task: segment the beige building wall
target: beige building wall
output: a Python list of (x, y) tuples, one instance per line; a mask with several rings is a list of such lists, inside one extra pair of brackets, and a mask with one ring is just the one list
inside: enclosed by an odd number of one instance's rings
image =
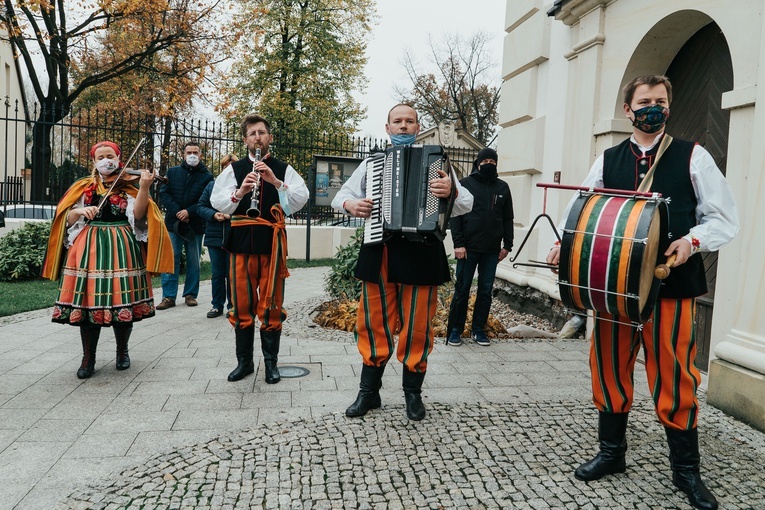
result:
[[(568, 0), (559, 5), (555, 17), (547, 16), (553, 1), (531, 0), (508, 0), (506, 4), (506, 26), (498, 151), (500, 175), (510, 184), (514, 199), (516, 220), (516, 250), (536, 217), (545, 212), (557, 223), (573, 192), (550, 190), (546, 195), (536, 184), (553, 182), (558, 171), (563, 184), (579, 185), (600, 153), (627, 137), (632, 130), (622, 111), (621, 86), (638, 74), (664, 73), (680, 49), (696, 31), (713, 21), (722, 29), (732, 57), (735, 88), (722, 96), (723, 108), (731, 111), (726, 175), (737, 201), (741, 223), (737, 237), (719, 253), (708, 385), (708, 402), (765, 430), (765, 313), (765, 238), (756, 224), (765, 214), (765, 144), (765, 114), (756, 115), (755, 106), (765, 100), (765, 41), (763, 37), (765, 0), (741, 0), (732, 4), (721, 0)], [(508, 259), (498, 267), (498, 276), (515, 284), (532, 286), (559, 298), (556, 279), (548, 270), (514, 266)], [(543, 260), (555, 238), (548, 221), (538, 223), (516, 261)]]
[[(25, 114), (21, 82), (11, 46), (8, 42), (5, 30), (0, 28), (0, 140), (8, 140), (9, 151), (0, 156), (0, 182), (5, 181), (7, 177), (21, 177), (25, 161)], [(20, 120), (20, 122), (6, 121), (7, 118)]]

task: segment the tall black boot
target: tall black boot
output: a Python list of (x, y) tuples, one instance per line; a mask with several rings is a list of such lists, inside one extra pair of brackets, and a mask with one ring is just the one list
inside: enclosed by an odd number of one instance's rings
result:
[(265, 372), (265, 382), (268, 384), (275, 384), (280, 382), (280, 374), (277, 365), (280, 342), (281, 330), (273, 331), (260, 330), (262, 351), (264, 360)]
[(254, 373), (253, 351), (254, 341), (254, 326), (242, 329), (235, 327), (236, 351), (236, 355), (238, 363), (237, 367), (228, 375), (228, 381), (234, 382), (242, 379), (248, 375)]
[(688, 496), (689, 501), (694, 508), (705, 510), (713, 510), (718, 508), (717, 500), (705, 485), (700, 476), (700, 456), (698, 444), (698, 432), (696, 428), (689, 430), (678, 430), (665, 427), (670, 453), (669, 457), (671, 468), (673, 472), (673, 484)]
[(130, 366), (130, 359), (128, 351), (128, 344), (133, 328), (133, 324), (122, 326), (113, 326), (116, 342), (116, 370), (127, 370)]
[(93, 376), (96, 357), (96, 351), (101, 329), (99, 326), (91, 325), (80, 327), (80, 331), (83, 353), (81, 365), (76, 374), (79, 379), (85, 379)]
[(419, 421), (423, 419), (427, 413), (421, 398), (421, 388), (425, 376), (425, 372), (412, 372), (404, 368), (402, 379), (402, 385), (404, 392), (406, 407), (406, 414), (409, 419), (415, 421)]
[(627, 449), (626, 432), (628, 413), (615, 413), (599, 412), (599, 426), (598, 431), (600, 451), (593, 459), (579, 466), (575, 471), (575, 477), (580, 480), (587, 481), (594, 481), (610, 474), (621, 473), (626, 470), (625, 454)]
[(385, 369), (385, 365), (377, 366), (362, 365), (362, 368), (359, 385), (360, 389), (356, 399), (345, 411), (346, 416), (351, 417), (357, 417), (365, 415), (370, 409), (376, 409), (381, 407), (381, 400), (379, 390), (382, 385), (382, 377)]

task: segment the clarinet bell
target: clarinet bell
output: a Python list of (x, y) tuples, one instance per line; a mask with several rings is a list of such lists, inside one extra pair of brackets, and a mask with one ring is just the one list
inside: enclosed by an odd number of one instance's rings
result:
[(259, 217), (260, 215), (260, 210), (256, 207), (251, 207), (246, 211), (246, 215), (250, 218), (255, 219)]

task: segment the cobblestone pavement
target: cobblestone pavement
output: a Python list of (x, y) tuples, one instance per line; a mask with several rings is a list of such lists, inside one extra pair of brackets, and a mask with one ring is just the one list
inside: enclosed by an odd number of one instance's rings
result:
[[(636, 405), (630, 415), (628, 472), (587, 484), (573, 479), (572, 470), (595, 452), (597, 415), (590, 403), (586, 342), (579, 340), (535, 339), (496, 341), (487, 348), (468, 343), (456, 348), (437, 343), (432, 355), (422, 395), (429, 413), (423, 422), (410, 422), (405, 418), (399, 362), (390, 363), (381, 392), (384, 407), (358, 419), (345, 418), (343, 411), (356, 395), (360, 362), (351, 334), (325, 330), (310, 323), (310, 315), (322, 299), (323, 269), (293, 270), (287, 289), (289, 318), (285, 324), (280, 365), (309, 368), (308, 376), (265, 386), (261, 369), (238, 384), (224, 380), (234, 364), (233, 333), (225, 320), (203, 318), (207, 308), (179, 306), (137, 326), (131, 345), (132, 368), (116, 372), (112, 336), (101, 340), (96, 375), (83, 382), (73, 377), (80, 357), (77, 329), (51, 324), (47, 310), (0, 320), (0, 509), (122, 509), (365, 508), (376, 509), (445, 508), (690, 509), (686, 499), (671, 483), (664, 434), (650, 404), (642, 364), (636, 368)], [(699, 421), (703, 475), (724, 509), (765, 509), (765, 435), (703, 404)], [(209, 298), (209, 285), (203, 285), (200, 304)]]
[[(224, 436), (158, 456), (99, 487), (73, 494), (67, 508), (117, 509), (182, 508), (208, 509), (221, 508), (404, 508), (633, 509), (688, 508), (685, 498), (669, 482), (663, 431), (654, 418), (652, 407), (638, 405), (632, 413), (628, 472), (585, 485), (571, 477), (572, 469), (594, 445), (590, 405), (576, 402), (531, 402), (527, 401), (465, 406), (430, 404), (426, 422), (409, 423), (391, 403), (361, 419), (348, 419), (336, 412), (314, 419), (283, 422)], [(702, 443), (706, 478), (725, 509), (762, 508), (765, 500), (763, 442), (760, 434), (740, 431), (737, 425), (717, 411), (705, 415), (706, 430)]]

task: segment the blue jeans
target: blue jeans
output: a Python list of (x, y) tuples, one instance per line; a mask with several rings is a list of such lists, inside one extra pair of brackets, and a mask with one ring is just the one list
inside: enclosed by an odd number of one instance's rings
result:
[(220, 247), (212, 246), (207, 246), (210, 258), (212, 275), (211, 277), (212, 297), (211, 303), (213, 308), (220, 310), (224, 310), (224, 304), (228, 303), (228, 307), (231, 307), (231, 298), (229, 280), (229, 253)]
[(457, 259), (455, 279), (455, 291), (452, 299), (448, 323), (451, 329), (457, 329), (461, 334), (465, 327), (470, 290), (476, 269), (478, 269), (477, 295), (472, 318), (472, 331), (483, 331), (488, 318), (492, 299), (492, 292), (496, 269), (498, 264), (499, 253), (477, 253), (468, 251), (466, 259)]
[(177, 295), (181, 256), (181, 249), (185, 250), (186, 258), (186, 275), (183, 293), (184, 297), (189, 295), (196, 298), (199, 292), (200, 270), (200, 258), (203, 234), (197, 234), (194, 241), (190, 242), (186, 241), (181, 237), (171, 231), (169, 234), (172, 244), (174, 252), (174, 273), (162, 273), (161, 277), (163, 298), (167, 298), (176, 299)]

